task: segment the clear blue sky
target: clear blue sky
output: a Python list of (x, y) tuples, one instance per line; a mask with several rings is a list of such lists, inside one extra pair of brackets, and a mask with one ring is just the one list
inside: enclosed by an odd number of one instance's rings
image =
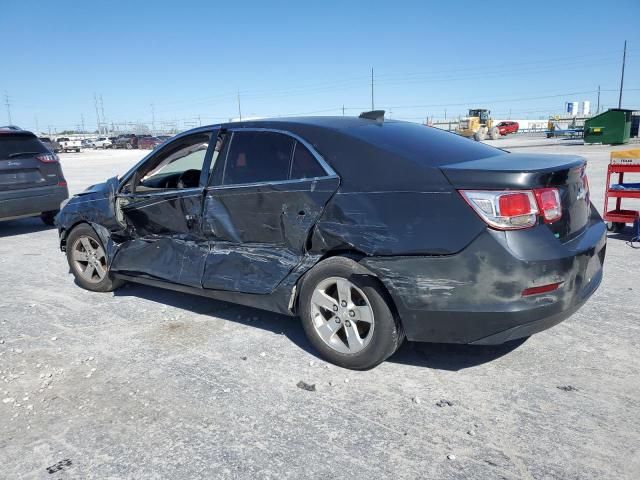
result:
[[(605, 90), (618, 89), (623, 40), (629, 41), (623, 106), (640, 109), (640, 2), (636, 0), (528, 2), (414, 1), (259, 1), (85, 2), (5, 0), (0, 10), (0, 99), (0, 125), (8, 120), (3, 94), (8, 93), (13, 123), (34, 129), (36, 117), (41, 130), (75, 128), (83, 114), (87, 128), (95, 128), (94, 93), (102, 96), (107, 120), (151, 123), (153, 103), (156, 125), (163, 121), (194, 122), (198, 114), (204, 124), (237, 117), (237, 95), (240, 91), (243, 116), (302, 114), (341, 114), (343, 104), (352, 115), (370, 107), (370, 68), (375, 72), (375, 107), (386, 109), (391, 116), (420, 122), (427, 116), (457, 116), (471, 107), (489, 107), (496, 117), (537, 118), (561, 111), (565, 101), (590, 100), (595, 108), (597, 86)], [(617, 91), (604, 91), (600, 100), (606, 107), (617, 106)]]

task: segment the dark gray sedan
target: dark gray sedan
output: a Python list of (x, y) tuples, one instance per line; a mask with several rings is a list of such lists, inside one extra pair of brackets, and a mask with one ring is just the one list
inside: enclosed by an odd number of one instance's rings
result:
[(578, 157), (511, 154), (431, 127), (397, 121), (384, 121), (383, 112), (369, 112), (357, 118), (333, 117), (297, 118), (239, 122), (202, 127), (180, 134), (146, 157), (120, 178), (113, 178), (72, 198), (57, 217), (61, 245), (79, 285), (94, 291), (109, 291), (128, 281), (188, 292), (300, 317), (309, 339), (323, 357), (343, 367), (369, 369), (393, 354), (405, 337), (413, 341), (494, 344), (531, 335), (563, 320), (580, 308), (601, 283), (606, 237), (605, 226), (590, 202), (584, 160)]

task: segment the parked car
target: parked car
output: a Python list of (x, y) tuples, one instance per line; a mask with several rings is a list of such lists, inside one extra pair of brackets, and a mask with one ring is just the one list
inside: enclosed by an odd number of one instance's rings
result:
[(117, 137), (113, 144), (113, 148), (120, 148), (131, 149), (138, 148), (138, 137), (134, 134), (124, 134)]
[(60, 152), (62, 148), (60, 144), (57, 142), (52, 140), (48, 137), (39, 137), (39, 139), (51, 152), (56, 153)]
[(89, 139), (82, 139), (81, 142), (81, 148), (86, 149), (95, 149), (95, 144), (94, 146), (93, 140)]
[(94, 148), (99, 148), (104, 149), (111, 148), (112, 146), (112, 142), (109, 138), (105, 137), (99, 137), (93, 141)]
[(517, 133), (519, 129), (519, 125), (518, 122), (510, 121), (504, 121), (499, 123), (498, 123), (497, 127), (500, 135), (505, 136), (509, 134)]
[(66, 137), (60, 137), (55, 140), (61, 147), (61, 152), (67, 152), (71, 151), (80, 152), (81, 148), (82, 148), (82, 144), (81, 140), (73, 139)]
[(39, 215), (44, 223), (48, 225), (53, 225), (54, 217), (59, 210), (61, 202), (68, 198), (68, 188), (57, 155), (44, 145), (33, 133), (13, 127), (0, 127), (0, 220), (4, 220)]
[(201, 295), (300, 317), (309, 340), (324, 358), (346, 368), (367, 369), (389, 357), (404, 340), (472, 344), (497, 344), (530, 335), (557, 324), (577, 310), (601, 284), (607, 228), (590, 201), (584, 161), (581, 157), (510, 153), (433, 128), (399, 121), (385, 121), (379, 112), (368, 112), (359, 118), (325, 117), (245, 121), (198, 128), (181, 134), (148, 155), (124, 175), (91, 187), (70, 200), (58, 217), (60, 244), (78, 284), (91, 291), (112, 291), (127, 280)]
[(147, 136), (138, 138), (138, 149), (153, 149), (165, 142), (157, 137)]

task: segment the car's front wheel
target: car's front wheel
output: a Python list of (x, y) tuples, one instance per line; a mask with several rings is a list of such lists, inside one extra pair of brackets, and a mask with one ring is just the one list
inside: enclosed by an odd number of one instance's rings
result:
[(122, 280), (112, 278), (108, 270), (108, 263), (104, 247), (95, 230), (88, 225), (82, 223), (71, 231), (66, 242), (66, 255), (71, 270), (78, 284), (85, 289), (98, 292), (107, 292), (115, 290), (123, 284)]
[(401, 326), (394, 314), (387, 294), (377, 278), (372, 276), (356, 262), (347, 257), (332, 257), (321, 262), (305, 275), (299, 300), (299, 311), (306, 334), (310, 341), (326, 360), (343, 367), (359, 370), (372, 368), (382, 362), (394, 353), (405, 338)]

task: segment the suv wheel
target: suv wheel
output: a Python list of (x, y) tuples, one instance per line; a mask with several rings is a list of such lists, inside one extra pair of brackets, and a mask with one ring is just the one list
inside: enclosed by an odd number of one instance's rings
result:
[(93, 228), (85, 223), (74, 228), (68, 236), (66, 244), (66, 255), (71, 270), (78, 284), (85, 289), (98, 292), (107, 292), (115, 290), (123, 284), (122, 280), (112, 278), (108, 270), (106, 254), (101, 241)]
[(59, 210), (54, 210), (56, 211), (52, 211), (42, 212), (40, 216), (40, 217), (43, 223), (48, 226), (53, 226), (55, 217), (59, 212)]
[(325, 359), (339, 366), (359, 370), (372, 368), (382, 362), (395, 352), (405, 338), (402, 330), (390, 307), (388, 296), (379, 281), (354, 261), (344, 257), (333, 257), (321, 262), (304, 276), (299, 302), (301, 319), (308, 339)]

